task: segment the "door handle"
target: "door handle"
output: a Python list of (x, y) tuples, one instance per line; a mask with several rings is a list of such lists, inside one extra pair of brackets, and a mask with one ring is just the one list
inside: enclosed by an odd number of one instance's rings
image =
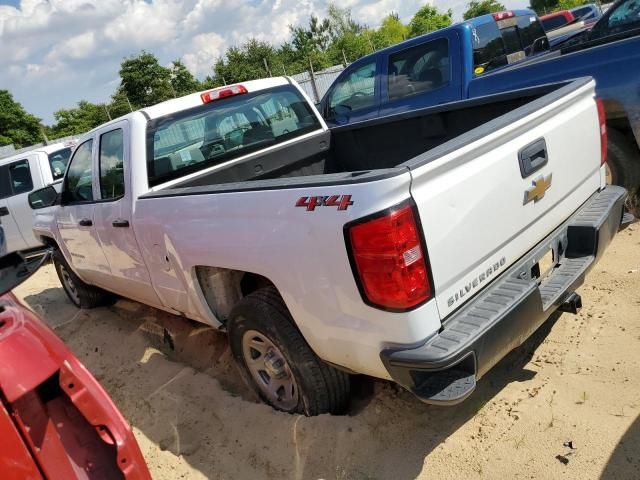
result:
[(88, 227), (94, 226), (92, 220), (88, 219), (80, 219), (78, 223), (79, 226)]
[(0, 207), (0, 216), (7, 216), (9, 215), (9, 211), (7, 207)]
[(539, 170), (548, 163), (548, 156), (546, 143), (543, 137), (521, 149), (518, 155), (521, 174), (523, 179), (524, 178)]
[(119, 219), (112, 222), (112, 226), (116, 228), (128, 228), (130, 225), (128, 220), (120, 219)]

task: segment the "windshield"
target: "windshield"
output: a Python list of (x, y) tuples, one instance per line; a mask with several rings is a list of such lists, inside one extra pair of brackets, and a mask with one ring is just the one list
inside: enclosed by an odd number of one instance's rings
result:
[(293, 86), (283, 86), (266, 91), (240, 95), (217, 101), (182, 112), (150, 121), (147, 130), (147, 149), (148, 180), (151, 187), (167, 181), (229, 161), (321, 128), (319, 121), (307, 102)]
[(52, 175), (54, 181), (63, 178), (66, 167), (69, 159), (71, 155), (71, 148), (65, 148), (49, 154), (48, 157), (50, 167)]

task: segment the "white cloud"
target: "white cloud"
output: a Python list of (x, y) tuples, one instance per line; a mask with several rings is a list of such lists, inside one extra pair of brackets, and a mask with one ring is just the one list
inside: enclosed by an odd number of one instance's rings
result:
[(183, 56), (183, 60), (187, 68), (199, 76), (204, 76), (212, 73), (211, 68), (216, 59), (223, 55), (227, 44), (223, 37), (214, 32), (209, 33), (199, 34), (193, 38), (190, 47), (189, 52)]
[(56, 44), (46, 57), (47, 61), (55, 61), (67, 58), (72, 59), (84, 59), (89, 57), (94, 52), (96, 44), (95, 38), (95, 34), (92, 30), (75, 36), (63, 41), (57, 45)]

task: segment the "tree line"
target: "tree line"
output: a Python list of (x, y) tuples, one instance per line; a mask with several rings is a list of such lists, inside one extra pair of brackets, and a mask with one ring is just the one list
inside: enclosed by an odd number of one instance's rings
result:
[[(11, 144), (18, 148), (42, 142), (46, 138), (57, 138), (81, 134), (101, 124), (135, 110), (201, 90), (269, 76), (292, 75), (313, 69), (317, 71), (338, 64), (347, 64), (365, 55), (408, 39), (451, 25), (453, 10), (442, 11), (431, 5), (422, 6), (407, 23), (403, 23), (395, 12), (383, 18), (379, 27), (373, 28), (356, 21), (348, 8), (341, 8), (332, 3), (328, 7), (326, 16), (322, 18), (312, 14), (306, 25), (290, 26), (290, 39), (279, 46), (252, 38), (242, 45), (229, 47), (213, 66), (213, 73), (202, 80), (195, 78), (182, 61), (176, 60), (164, 67), (152, 53), (143, 51), (122, 61), (119, 72), (120, 84), (107, 102), (97, 103), (81, 100), (74, 108), (60, 109), (54, 113), (55, 122), (52, 126), (43, 125), (41, 120), (26, 111), (7, 90), (0, 90), (0, 146)], [(465, 19), (506, 9), (498, 0), (471, 0), (464, 15)], [(576, 0), (531, 0), (535, 11), (542, 12), (566, 7), (567, 2), (580, 2)]]

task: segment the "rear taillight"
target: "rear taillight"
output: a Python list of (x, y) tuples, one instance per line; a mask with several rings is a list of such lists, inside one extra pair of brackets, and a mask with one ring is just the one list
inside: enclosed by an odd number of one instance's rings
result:
[(394, 311), (404, 311), (417, 306), (431, 297), (432, 291), (427, 267), (426, 254), (423, 249), (414, 206), (405, 204), (382, 214), (346, 227), (346, 239), (351, 252), (352, 266), (364, 300), (372, 306)]
[(233, 86), (224, 87), (212, 90), (205, 92), (200, 95), (202, 100), (206, 104), (218, 100), (229, 97), (248, 93), (247, 89), (242, 85), (231, 85)]
[(598, 98), (596, 101), (599, 121), (599, 125), (601, 145), (601, 165), (604, 165), (607, 159), (608, 137), (607, 133), (606, 120), (606, 114), (604, 104), (602, 100)]
[(501, 12), (497, 12), (492, 14), (493, 17), (495, 21), (505, 20), (506, 19), (515, 17), (515, 13), (511, 11), (505, 11)]

